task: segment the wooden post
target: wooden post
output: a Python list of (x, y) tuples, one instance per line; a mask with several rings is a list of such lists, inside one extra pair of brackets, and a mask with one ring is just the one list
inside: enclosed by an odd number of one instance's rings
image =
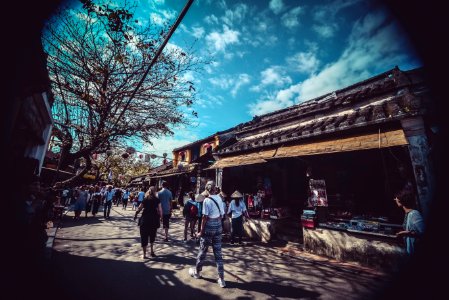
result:
[(419, 116), (401, 120), (401, 124), (404, 130), (404, 132), (409, 144), (409, 152), (416, 182), (418, 197), (418, 204), (424, 218), (428, 217), (430, 205), (434, 195), (434, 180), (432, 162), (430, 157), (430, 150), (427, 137), (425, 131), (424, 123), (422, 117)]
[(222, 183), (223, 169), (221, 168), (217, 168), (216, 171), (216, 179), (215, 177), (216, 186), (220, 188), (222, 191)]
[(196, 185), (197, 183), (196, 188), (196, 194), (198, 194), (202, 191), (200, 191), (201, 181), (200, 183), (201, 179), (201, 165), (199, 165), (197, 171), (197, 180)]

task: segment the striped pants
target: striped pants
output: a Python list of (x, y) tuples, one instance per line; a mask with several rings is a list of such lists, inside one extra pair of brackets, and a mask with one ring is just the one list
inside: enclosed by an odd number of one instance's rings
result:
[(199, 274), (202, 269), (207, 252), (209, 246), (212, 245), (214, 255), (218, 273), (219, 278), (224, 279), (224, 271), (222, 253), (222, 226), (220, 218), (215, 220), (208, 220), (205, 226), (205, 234), (200, 239), (200, 246), (199, 251), (196, 262), (196, 269)]

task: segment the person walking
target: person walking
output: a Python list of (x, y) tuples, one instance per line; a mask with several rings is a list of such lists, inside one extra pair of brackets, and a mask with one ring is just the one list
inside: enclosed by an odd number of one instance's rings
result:
[(114, 196), (114, 192), (111, 185), (109, 185), (105, 193), (104, 199), (104, 217), (105, 219), (109, 219), (110, 217), (110, 213)]
[(137, 194), (137, 206), (141, 206), (140, 205), (144, 199), (145, 195), (144, 188), (141, 188), (139, 192)]
[(239, 241), (238, 243), (242, 245), (243, 225), (243, 219), (244, 215), (249, 220), (249, 215), (246, 208), (245, 204), (243, 200), (243, 195), (239, 191), (235, 191), (231, 196), (232, 200), (230, 203), (227, 213), (231, 218), (231, 244), (234, 244), (235, 237), (238, 237)]
[(138, 198), (135, 192), (131, 192), (130, 196), (130, 200), (128, 200), (132, 202), (132, 210), (137, 210), (138, 204)]
[[(204, 198), (205, 197), (200, 194), (195, 197), (195, 202), (197, 203), (198, 207), (198, 217), (197, 215), (198, 226), (197, 233), (199, 233), (201, 232), (202, 220), (202, 211)], [(196, 241), (199, 242), (199, 240)]]
[(407, 254), (410, 255), (414, 254), (417, 248), (422, 237), (424, 230), (424, 221), (419, 211), (413, 208), (415, 205), (415, 197), (412, 191), (405, 189), (395, 195), (394, 201), (396, 202), (397, 206), (404, 210), (405, 214), (403, 225), (404, 230), (397, 233), (397, 237), (401, 237), (404, 238), (406, 249)]
[(87, 186), (86, 189), (87, 195), (87, 199), (85, 209), (85, 217), (87, 218), (88, 213), (91, 211), (93, 202), (93, 197), (92, 199), (93, 191), (93, 187), (89, 186)]
[(95, 185), (94, 192), (92, 195), (92, 215), (95, 217), (98, 212), (101, 202), (102, 196), (100, 192), (100, 187)]
[(171, 217), (172, 209), (172, 205), (171, 205), (173, 198), (171, 191), (167, 189), (168, 185), (167, 181), (163, 181), (162, 184), (162, 190), (158, 192), (158, 197), (161, 203), (163, 215), (162, 219), (165, 236), (164, 242), (168, 242), (168, 237), (169, 221)]
[(195, 196), (193, 192), (189, 192), (189, 200), (184, 204), (183, 215), (185, 219), (184, 228), (184, 239), (185, 243), (187, 240), (187, 234), (189, 227), (190, 229), (190, 235), (192, 239), (196, 237), (195, 230), (195, 226), (198, 219), (198, 209), (199, 203), (195, 201)]
[(117, 187), (116, 189), (115, 187), (114, 194), (114, 201), (116, 205), (116, 207), (118, 207), (121, 201), (122, 197), (123, 190), (122, 189)]
[(189, 268), (189, 275), (196, 279), (201, 278), (201, 273), (209, 245), (212, 246), (218, 274), (218, 279), (217, 281), (220, 287), (224, 288), (226, 285), (224, 278), (224, 268), (222, 254), (222, 225), (221, 221), (224, 214), (222, 201), (220, 196), (216, 195), (215, 182), (213, 181), (208, 181), (206, 185), (205, 191), (201, 194), (204, 198), (203, 205), (203, 209), (202, 228), (199, 234), (200, 242), (199, 252), (197, 256), (195, 267)]
[(122, 209), (125, 210), (126, 210), (130, 194), (130, 193), (129, 189), (127, 189), (123, 192), (122, 201)]
[(85, 187), (83, 186), (82, 186), (76, 191), (77, 198), (76, 196), (76, 201), (74, 205), (74, 209), (75, 213), (74, 220), (78, 220), (80, 217), (82, 211), (85, 210), (87, 202), (88, 194)]
[(141, 241), (141, 244), (143, 252), (142, 258), (147, 259), (148, 257), (146, 255), (147, 252), (148, 238), (150, 243), (150, 253), (151, 257), (156, 257), (153, 246), (155, 239), (157, 230), (160, 226), (160, 219), (162, 219), (162, 210), (160, 201), (157, 197), (156, 190), (155, 186), (151, 186), (147, 192), (143, 201), (139, 206), (135, 214), (134, 219), (135, 221), (141, 209), (143, 210), (141, 218), (139, 220), (139, 225)]

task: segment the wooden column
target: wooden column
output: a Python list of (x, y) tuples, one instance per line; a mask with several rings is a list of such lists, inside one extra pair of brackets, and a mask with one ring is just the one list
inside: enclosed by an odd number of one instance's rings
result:
[(201, 166), (198, 166), (197, 173), (196, 190), (196, 194), (198, 194), (203, 191), (200, 191), (201, 181)]
[(223, 173), (223, 169), (221, 168), (217, 168), (216, 171), (216, 179), (215, 177), (216, 186), (220, 188), (221, 190), (222, 188), (222, 183)]
[(432, 164), (430, 156), (430, 150), (427, 137), (425, 133), (425, 129), (423, 120), (421, 116), (405, 119), (400, 121), (409, 145), (408, 147), (416, 183), (418, 195), (418, 202), (419, 208), (422, 213), (424, 218), (427, 218), (429, 211), (430, 204), (434, 195), (434, 180)]

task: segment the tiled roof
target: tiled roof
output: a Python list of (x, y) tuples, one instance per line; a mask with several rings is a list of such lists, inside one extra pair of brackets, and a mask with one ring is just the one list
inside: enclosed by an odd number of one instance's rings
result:
[(198, 165), (198, 164), (193, 163), (195, 164), (190, 164), (185, 166), (179, 165), (178, 164), (178, 168), (173, 168), (155, 173), (153, 173), (149, 176), (151, 177), (161, 177), (172, 176), (181, 174), (188, 173), (195, 171)]
[(396, 69), (387, 72), (349, 87), (300, 104), (255, 118), (251, 121), (237, 126), (236, 135), (237, 142), (233, 144), (218, 150), (216, 154), (220, 155), (254, 149), (307, 138), (349, 129), (398, 120), (405, 117), (424, 113), (426, 97), (422, 97), (413, 93), (412, 86), (422, 84), (416, 81), (412, 83), (406, 78), (406, 73)]

